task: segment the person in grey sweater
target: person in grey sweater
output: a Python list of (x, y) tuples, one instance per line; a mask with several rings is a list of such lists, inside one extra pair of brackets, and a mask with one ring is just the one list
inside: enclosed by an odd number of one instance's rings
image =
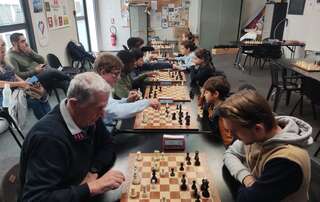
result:
[(310, 180), (310, 159), (308, 153), (305, 148), (313, 143), (311, 126), (307, 123), (297, 118), (288, 116), (280, 116), (274, 117), (270, 107), (265, 99), (255, 91), (249, 90), (243, 90), (228, 98), (220, 107), (220, 116), (224, 118), (226, 125), (239, 139), (230, 146), (225, 153), (224, 158), (224, 164), (230, 174), (239, 183), (237, 197), (237, 202), (270, 201), (291, 201), (300, 202), (308, 200), (308, 192)]

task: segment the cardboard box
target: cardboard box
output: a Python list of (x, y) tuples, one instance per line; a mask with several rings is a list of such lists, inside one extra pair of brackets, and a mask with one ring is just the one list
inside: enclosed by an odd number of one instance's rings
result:
[(213, 48), (212, 50), (212, 54), (215, 55), (230, 54), (236, 54), (239, 50), (239, 48)]

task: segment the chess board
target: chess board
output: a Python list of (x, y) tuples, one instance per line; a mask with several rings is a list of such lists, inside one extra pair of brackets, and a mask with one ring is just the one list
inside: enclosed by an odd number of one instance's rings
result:
[(145, 96), (143, 96), (147, 99), (153, 98), (157, 98), (160, 100), (172, 100), (176, 102), (187, 102), (191, 101), (189, 93), (187, 86), (163, 86), (153, 85), (151, 86), (147, 86), (146, 90), (145, 91)]
[(261, 41), (243, 41), (242, 43), (246, 45), (260, 45), (264, 43)]
[[(203, 202), (220, 202), (221, 200), (215, 184), (206, 163), (207, 161), (206, 155), (202, 153), (199, 154), (200, 166), (194, 166), (194, 154), (190, 154), (192, 165), (186, 165), (186, 153), (170, 153), (158, 154), (158, 158), (155, 153), (142, 153), (142, 161), (136, 161), (136, 154), (132, 153), (129, 156), (129, 172), (127, 172), (126, 181), (123, 187), (122, 187), (121, 202), (162, 202), (165, 196), (165, 202), (193, 202), (195, 200), (191, 186), (193, 180), (196, 180), (197, 189), (198, 189), (201, 196), (200, 200)], [(200, 190), (200, 184), (205, 177), (209, 182), (209, 189), (210, 197), (206, 198), (203, 197)], [(151, 184), (152, 168), (156, 163), (158, 163), (158, 171), (155, 173), (159, 181), (155, 184)], [(187, 191), (180, 191), (181, 178), (184, 173), (186, 175), (187, 183)], [(140, 178), (140, 184), (136, 185), (132, 184), (133, 175), (135, 167)], [(175, 177), (170, 176), (170, 168), (175, 168)], [(180, 163), (184, 162), (184, 171), (180, 171)], [(133, 188), (136, 193), (134, 198), (130, 195)], [(159, 175), (164, 169), (164, 175)]]
[(320, 71), (320, 62), (312, 62), (314, 63), (310, 62), (303, 61), (299, 60), (301, 61), (297, 61), (293, 64), (297, 67), (304, 70), (309, 72), (313, 72)]
[(161, 70), (159, 71), (155, 71), (159, 74), (158, 75), (152, 78), (151, 81), (152, 82), (167, 82), (178, 83), (182, 83), (186, 82), (186, 76), (184, 72), (180, 71), (165, 70)]
[[(193, 113), (189, 105), (181, 105), (182, 107), (183, 116), (182, 120), (182, 124), (180, 126), (179, 119), (179, 110), (175, 104), (169, 104), (168, 107), (168, 113), (166, 113), (166, 105), (161, 105), (160, 110), (155, 110), (150, 107), (141, 112), (136, 115), (134, 126), (134, 130), (145, 130), (156, 131), (161, 130), (161, 131), (165, 130), (184, 131), (198, 131), (197, 115)], [(190, 125), (186, 125), (185, 115), (187, 111), (190, 116)], [(174, 112), (177, 120), (172, 120), (173, 116)]]

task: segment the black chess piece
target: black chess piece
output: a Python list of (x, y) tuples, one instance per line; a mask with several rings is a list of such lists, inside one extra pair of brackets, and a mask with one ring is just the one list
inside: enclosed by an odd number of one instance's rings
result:
[(197, 159), (195, 158), (199, 158), (199, 151), (195, 151), (194, 161), (195, 160)]
[(202, 179), (202, 183), (200, 187), (201, 191), (204, 191), (206, 187), (206, 179)]
[(183, 124), (182, 119), (181, 115), (180, 117), (179, 115), (179, 124), (182, 125)]
[(180, 104), (179, 107), (179, 112), (182, 112), (182, 104)]
[(190, 124), (190, 120), (191, 116), (187, 113), (189, 112), (186, 112), (186, 118), (185, 116), (186, 125), (189, 126)]
[(194, 190), (196, 189), (196, 181), (194, 180), (193, 179), (191, 189)]
[(190, 155), (188, 151), (186, 154), (186, 158), (185, 159), (186, 161), (190, 161), (191, 157), (190, 159)]
[(195, 202), (201, 202), (199, 193), (196, 198)]
[(162, 88), (163, 87), (159, 86), (159, 92), (162, 92)]
[(156, 84), (155, 89), (158, 89), (158, 85), (157, 86)]
[(180, 188), (182, 191), (186, 191), (187, 189), (186, 179), (184, 173), (182, 176)]
[(209, 198), (210, 196), (209, 188), (210, 187), (206, 186), (202, 193), (202, 196), (206, 198)]
[(171, 171), (170, 176), (173, 177), (175, 176), (174, 169), (175, 168), (171, 168)]
[(179, 110), (179, 105), (177, 104), (176, 106), (176, 110)]
[(200, 166), (200, 161), (198, 156), (195, 160), (194, 166), (195, 165), (196, 166)]
[(172, 120), (176, 120), (176, 113), (174, 111), (172, 114)]
[(158, 181), (157, 177), (156, 176), (156, 170), (153, 169), (152, 171), (151, 184), (153, 182), (157, 183)]
[(150, 100), (152, 97), (152, 93), (149, 93), (149, 96), (148, 96)]
[(179, 169), (180, 171), (184, 171), (184, 166), (183, 168), (184, 164), (182, 161), (180, 164), (180, 168)]
[(155, 90), (153, 97), (153, 98), (157, 98), (157, 94)]

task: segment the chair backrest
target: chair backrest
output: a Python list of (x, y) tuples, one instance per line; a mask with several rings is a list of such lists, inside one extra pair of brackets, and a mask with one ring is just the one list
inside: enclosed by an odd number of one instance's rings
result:
[(56, 69), (62, 66), (61, 63), (56, 55), (52, 54), (48, 54), (47, 57), (48, 64), (53, 68), (57, 68)]
[(19, 164), (15, 164), (14, 166), (9, 169), (9, 170), (5, 175), (1, 183), (1, 187), (0, 189), (2, 197), (2, 202), (16, 202), (18, 197), (19, 188), (20, 188), (19, 169)]
[(280, 84), (279, 76), (279, 72), (280, 72), (282, 68), (278, 65), (274, 63), (271, 63), (270, 68), (271, 77), (271, 81), (272, 85), (277, 86)]

